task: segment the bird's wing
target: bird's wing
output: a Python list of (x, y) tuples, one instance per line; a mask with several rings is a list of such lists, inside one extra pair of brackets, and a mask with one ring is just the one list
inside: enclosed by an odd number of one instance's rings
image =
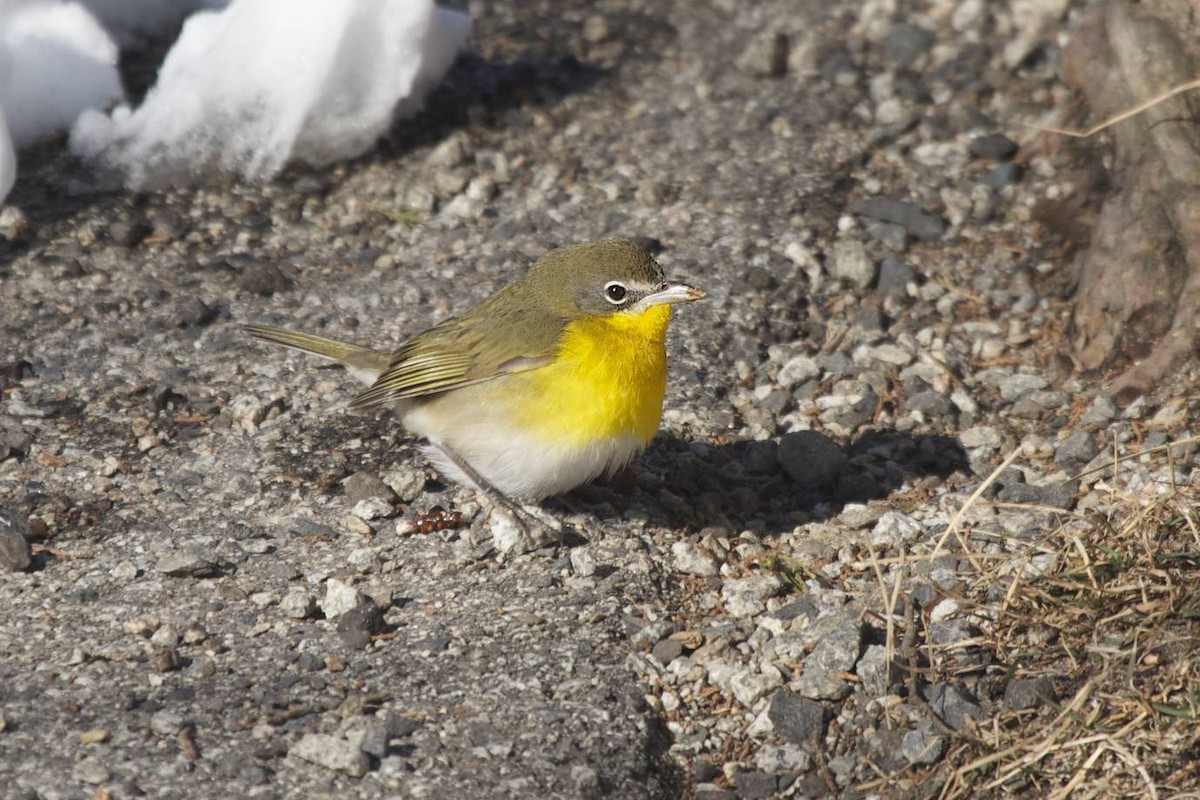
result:
[(485, 302), (461, 317), (448, 319), (407, 341), (393, 353), (389, 364), (372, 386), (354, 400), (350, 407), (359, 408), (401, 400), (428, 396), (493, 379), (501, 375), (533, 369), (547, 364), (557, 352), (565, 322), (549, 313), (527, 308), (497, 309)]

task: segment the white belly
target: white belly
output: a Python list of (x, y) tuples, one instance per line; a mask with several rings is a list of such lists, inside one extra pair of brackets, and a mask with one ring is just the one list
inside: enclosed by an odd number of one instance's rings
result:
[[(429, 405), (403, 409), (404, 427), (429, 439), (432, 444), (425, 448), (425, 453), (438, 470), (452, 481), (472, 485), (468, 477), (437, 448), (443, 444), (451, 448), (493, 487), (509, 498), (537, 500), (567, 491), (606, 473), (611, 473), (623, 467), (644, 448), (644, 443), (634, 435), (599, 439), (582, 446), (573, 443), (547, 444), (542, 440), (506, 430), (509, 426), (495, 420), (486, 420), (486, 412), (447, 428), (443, 419), (435, 427), (429, 418)], [(442, 435), (430, 434), (434, 427)]]

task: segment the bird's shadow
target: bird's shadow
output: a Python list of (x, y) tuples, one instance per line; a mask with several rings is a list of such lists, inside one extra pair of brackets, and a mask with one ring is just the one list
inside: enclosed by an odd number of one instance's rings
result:
[(835, 448), (833, 440), (825, 439), (823, 448), (799, 456), (823, 462), (796, 478), (797, 468), (786, 469), (780, 453), (796, 445), (785, 434), (781, 440), (732, 440), (717, 444), (699, 444), (668, 435), (659, 436), (637, 464), (616, 475), (579, 488), (547, 504), (587, 512), (602, 520), (628, 517), (632, 510), (645, 511), (650, 522), (693, 531), (716, 525), (735, 533), (746, 529), (767, 537), (793, 532), (796, 526), (835, 518), (847, 505), (890, 497), (906, 486), (945, 480), (956, 472), (969, 470), (967, 454), (959, 441), (948, 435), (869, 432)]

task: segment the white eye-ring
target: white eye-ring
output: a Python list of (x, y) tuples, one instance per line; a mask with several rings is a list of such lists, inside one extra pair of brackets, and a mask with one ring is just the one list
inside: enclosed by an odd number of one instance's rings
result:
[(604, 288), (604, 296), (606, 300), (612, 304), (617, 305), (623, 304), (627, 297), (628, 291), (625, 285), (618, 281), (609, 281)]

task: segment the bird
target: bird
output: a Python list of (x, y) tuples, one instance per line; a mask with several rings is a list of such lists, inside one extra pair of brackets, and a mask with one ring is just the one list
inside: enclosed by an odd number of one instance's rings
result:
[(524, 274), (456, 317), (447, 318), (408, 339), (392, 352), (257, 323), (243, 326), (255, 338), (338, 362), (367, 387), (348, 405), (352, 410), (390, 405), (406, 430), (428, 441), (424, 451), (441, 476), (471, 486), (503, 504), (537, 502), (621, 469), (646, 448), (660, 427), (667, 372), (665, 338), (673, 306), (705, 298), (705, 292), (688, 284), (667, 282), (662, 268), (642, 245), (625, 239), (607, 239), (551, 249), (535, 261)]

